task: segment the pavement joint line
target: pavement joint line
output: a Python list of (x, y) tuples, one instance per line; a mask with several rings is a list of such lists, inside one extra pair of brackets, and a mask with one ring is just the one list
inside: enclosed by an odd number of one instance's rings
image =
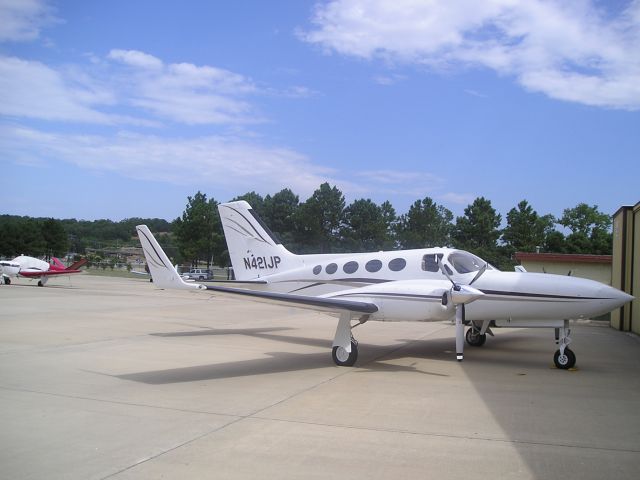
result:
[[(348, 370), (302, 390), (291, 394), (285, 398), (257, 410), (249, 414), (242, 416), (236, 416), (235, 420), (215, 428), (210, 431), (197, 436), (178, 445), (172, 447), (147, 458), (134, 463), (125, 468), (101, 478), (101, 480), (105, 480), (119, 474), (129, 470), (137, 466), (160, 457), (164, 455), (203, 438), (221, 431), (244, 420), (251, 419), (261, 419), (258, 414), (266, 410), (289, 400), (297, 396), (312, 390), (335, 379), (348, 374), (350, 370)], [(303, 424), (305, 422), (299, 422)]]
[(231, 417), (235, 419), (242, 419), (247, 417), (249, 415), (223, 413), (219, 413), (208, 411), (204, 411), (188, 409), (184, 409), (148, 404), (121, 401), (82, 396), (63, 394), (59, 393), (34, 390), (21, 388), (16, 388), (4, 386), (0, 386), (0, 390), (16, 392), (30, 393), (40, 395), (50, 396), (62, 398), (91, 401), (116, 405), (131, 406), (143, 408), (148, 408), (186, 413), (209, 415), (227, 417)]
[(0, 352), (0, 356), (7, 355), (29, 353), (44, 353), (55, 350), (63, 350), (67, 348), (72, 348), (96, 344), (97, 345), (116, 341), (120, 341), (139, 338), (148, 336), (149, 334), (145, 333), (143, 334), (139, 334), (114, 337), (93, 340), (81, 342), (62, 343), (53, 345), (36, 346), (32, 348), (25, 348)]
[(640, 450), (588, 445), (574, 444), (555, 442), (549, 442), (481, 436), (459, 435), (449, 433), (435, 432), (419, 432), (410, 430), (389, 428), (380, 428), (364, 426), (343, 424), (337, 424), (299, 420), (292, 420), (280, 418), (264, 416), (255, 416), (251, 419), (256, 419), (286, 423), (348, 429), (366, 431), (401, 434), (425, 437), (433, 437), (492, 442), (519, 445), (542, 446), (570, 448), (608, 452), (631, 453), (640, 453)]
[(105, 480), (113, 477), (145, 463), (156, 459), (166, 454), (190, 444), (226, 428), (228, 426), (242, 421), (245, 418), (241, 417), (228, 423), (185, 441), (180, 444), (164, 450), (156, 454), (138, 461), (126, 467), (101, 478), (101, 480)]

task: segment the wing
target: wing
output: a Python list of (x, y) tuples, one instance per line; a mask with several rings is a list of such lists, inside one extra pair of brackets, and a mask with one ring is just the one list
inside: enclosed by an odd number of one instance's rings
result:
[(60, 275), (67, 275), (75, 273), (81, 273), (81, 270), (64, 270), (60, 271), (56, 270), (50, 270), (46, 271), (38, 270), (21, 270), (18, 275), (28, 278), (37, 278), (53, 276)]
[(42, 270), (36, 269), (22, 269), (17, 273), (21, 276), (28, 278), (39, 278), (45, 275), (48, 275), (50, 272)]
[(254, 301), (313, 310), (333, 313), (350, 312), (354, 313), (371, 314), (378, 311), (378, 306), (373, 303), (330, 298), (261, 291), (249, 290), (219, 286), (201, 285), (201, 289), (218, 293), (223, 295), (241, 297)]

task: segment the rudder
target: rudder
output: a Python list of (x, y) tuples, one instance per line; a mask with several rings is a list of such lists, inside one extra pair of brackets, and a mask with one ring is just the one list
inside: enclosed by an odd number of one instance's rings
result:
[(238, 201), (218, 204), (220, 216), (231, 261), (236, 280), (250, 280), (285, 271), (302, 265), (301, 260), (284, 247), (246, 201)]

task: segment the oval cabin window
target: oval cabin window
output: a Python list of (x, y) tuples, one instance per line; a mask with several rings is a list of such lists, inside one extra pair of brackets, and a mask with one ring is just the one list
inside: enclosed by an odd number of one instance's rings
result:
[(380, 260), (374, 259), (375, 260), (371, 260), (366, 263), (365, 268), (368, 272), (374, 273), (379, 271), (382, 267), (382, 263)]
[(390, 270), (395, 271), (395, 272), (400, 271), (404, 269), (406, 265), (406, 260), (402, 258), (397, 258), (390, 261), (388, 266)]
[(350, 274), (354, 273), (358, 270), (359, 266), (358, 262), (352, 261), (351, 261), (346, 263), (343, 267), (343, 271), (348, 274)]

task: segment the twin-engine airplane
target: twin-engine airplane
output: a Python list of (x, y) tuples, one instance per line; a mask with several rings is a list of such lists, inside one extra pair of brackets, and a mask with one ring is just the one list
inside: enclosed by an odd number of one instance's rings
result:
[(0, 265), (4, 282), (7, 285), (11, 283), (11, 277), (23, 277), (31, 279), (38, 278), (38, 286), (45, 286), (50, 276), (75, 274), (82, 272), (78, 269), (88, 261), (85, 259), (80, 259), (67, 268), (58, 258), (52, 257), (52, 264), (45, 261), (32, 257), (21, 255), (10, 261), (0, 261)]
[(194, 289), (244, 297), (248, 299), (326, 312), (339, 317), (332, 350), (333, 361), (340, 366), (354, 366), (358, 353), (358, 343), (352, 335), (352, 328), (370, 321), (455, 321), (456, 352), (458, 361), (463, 360), (464, 326), (469, 325), (465, 340), (472, 346), (482, 346), (495, 327), (554, 327), (558, 347), (553, 361), (559, 369), (573, 368), (577, 356), (567, 347), (571, 343), (569, 320), (588, 318), (606, 313), (633, 299), (630, 295), (598, 282), (576, 277), (520, 272), (501, 272), (469, 252), (447, 248), (433, 248), (369, 253), (294, 255), (283, 246), (244, 200), (218, 205), (236, 281), (247, 288), (185, 283), (146, 226), (140, 225), (137, 230), (155, 285), (161, 288)]

